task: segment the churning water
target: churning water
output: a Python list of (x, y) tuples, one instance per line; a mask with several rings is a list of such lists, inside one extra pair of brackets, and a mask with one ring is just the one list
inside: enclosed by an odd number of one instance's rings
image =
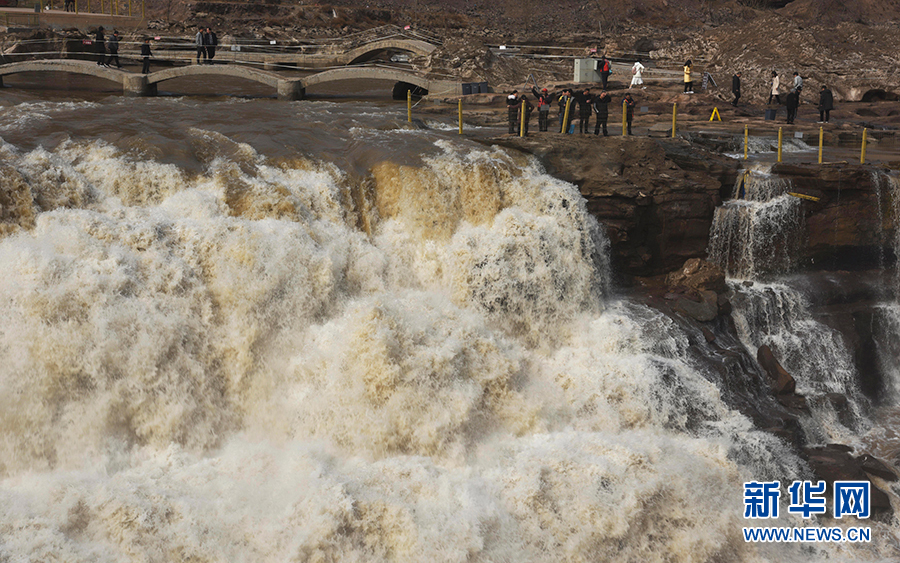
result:
[[(0, 244), (0, 561), (685, 561), (817, 561), (826, 556), (864, 560), (892, 559), (894, 526), (879, 527), (870, 546), (747, 545), (741, 539), (743, 480), (800, 478), (805, 469), (787, 448), (721, 402), (720, 391), (691, 364), (688, 339), (670, 319), (648, 308), (609, 297), (606, 239), (575, 187), (553, 178), (527, 157), (457, 139), (451, 132), (405, 128), (403, 111), (392, 105), (240, 100), (207, 102), (178, 99), (113, 99), (61, 104), (20, 98), (0, 109), (4, 237)], [(804, 524), (790, 516), (781, 525)]]

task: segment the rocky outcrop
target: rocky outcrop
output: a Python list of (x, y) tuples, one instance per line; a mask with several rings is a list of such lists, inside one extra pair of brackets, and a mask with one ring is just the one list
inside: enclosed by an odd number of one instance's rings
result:
[(538, 137), (506, 137), (489, 139), (490, 143), (511, 147), (536, 155), (551, 174), (578, 186), (586, 200), (588, 208), (605, 226), (611, 242), (612, 262), (616, 271), (635, 276), (649, 276), (663, 274), (678, 268), (688, 259), (705, 257), (714, 210), (721, 203), (720, 190), (723, 183), (734, 183), (738, 165), (734, 160), (694, 147), (682, 139), (663, 139), (566, 135), (550, 139)]
[(796, 383), (794, 379), (781, 365), (768, 345), (763, 345), (758, 349), (757, 356), (757, 360), (769, 376), (773, 390), (779, 394), (789, 394), (794, 392), (796, 388)]

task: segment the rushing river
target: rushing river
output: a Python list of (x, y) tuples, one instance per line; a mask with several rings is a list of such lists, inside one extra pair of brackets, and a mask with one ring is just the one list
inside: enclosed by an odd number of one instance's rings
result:
[[(753, 544), (742, 541), (744, 480), (810, 478), (804, 465), (786, 446), (722, 403), (719, 390), (692, 363), (688, 339), (668, 317), (613, 295), (604, 230), (588, 212), (576, 187), (551, 177), (529, 158), (458, 137), (452, 124), (421, 129), (407, 126), (404, 106), (387, 102), (277, 101), (271, 99), (89, 96), (78, 99), (5, 88), (0, 99), (0, 188), (20, 195), (2, 215), (24, 217), (25, 228), (3, 227), (0, 262), (0, 561), (291, 561), (616, 562), (895, 561), (898, 526), (873, 521), (871, 544)], [(796, 515), (785, 515), (778, 526), (810, 525)]]

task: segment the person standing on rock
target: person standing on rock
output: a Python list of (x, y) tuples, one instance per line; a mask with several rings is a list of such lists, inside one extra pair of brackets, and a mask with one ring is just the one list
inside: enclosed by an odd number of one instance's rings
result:
[(508, 112), (508, 119), (509, 129), (508, 133), (511, 135), (515, 134), (517, 130), (518, 110), (519, 112), (520, 102), (517, 90), (513, 90), (507, 97), (506, 101)]
[(626, 116), (627, 130), (627, 135), (630, 136), (632, 135), (632, 125), (634, 113), (634, 109), (636, 102), (632, 97), (630, 93), (626, 93), (623, 105)]
[(581, 134), (590, 133), (589, 124), (592, 111), (593, 96), (591, 94), (589, 89), (585, 88), (581, 94), (576, 97), (579, 111), (579, 133)]
[(684, 93), (693, 94), (692, 81), (692, 60), (687, 60), (684, 66)]
[(634, 63), (632, 69), (632, 73), (633, 77), (629, 89), (635, 86), (639, 85), (643, 85), (642, 73), (646, 68), (641, 64), (640, 59)]
[(96, 32), (94, 41), (95, 45), (94, 47), (98, 57), (97, 65), (102, 66), (106, 66), (106, 55), (104, 30), (103, 26), (99, 26)]
[(149, 42), (149, 38), (145, 38), (143, 43), (141, 47), (140, 53), (143, 61), (142, 74), (148, 74), (150, 67), (151, 50)]
[(796, 117), (799, 105), (799, 93), (796, 89), (792, 89), (787, 96), (786, 102), (787, 118), (787, 124), (793, 124)]
[(828, 123), (830, 118), (830, 111), (834, 108), (833, 101), (833, 92), (824, 85), (823, 85), (820, 91), (819, 109), (820, 115), (819, 123)]
[(557, 102), (559, 115), (560, 131), (562, 133), (569, 133), (569, 124), (570, 124), (573, 116), (572, 115), (573, 108), (570, 107), (568, 116), (566, 116), (566, 110), (573, 100), (573, 99), (570, 89), (564, 89)]
[(217, 36), (214, 31), (211, 30), (208, 26), (204, 35), (204, 39), (206, 48), (207, 63), (212, 65), (212, 59), (214, 58), (218, 41)]
[(609, 103), (611, 102), (611, 98), (606, 90), (604, 90), (597, 96), (595, 96), (593, 105), (596, 113), (596, 123), (594, 131), (594, 135), (598, 135), (602, 126), (603, 136), (608, 136), (607, 124), (609, 112)]
[(195, 43), (197, 51), (197, 65), (201, 64), (201, 58), (206, 59), (207, 54), (206, 50), (205, 39), (205, 35), (202, 27), (200, 27), (195, 37)]
[(608, 80), (611, 73), (611, 64), (604, 53), (598, 64), (600, 70), (601, 82), (603, 90), (607, 90)]
[(733, 75), (732, 82), (732, 92), (734, 96), (734, 99), (732, 103), (733, 107), (738, 107), (738, 102), (741, 96), (741, 77), (742, 75), (740, 70)]
[(771, 104), (774, 97), (776, 104), (780, 105), (779, 91), (780, 81), (777, 73), (774, 69), (772, 72), (772, 83), (770, 96), (767, 104)]
[(539, 132), (548, 132), (549, 111), (552, 103), (552, 99), (546, 87), (539, 91), (536, 86), (532, 88), (532, 92), (537, 101), (539, 117)]

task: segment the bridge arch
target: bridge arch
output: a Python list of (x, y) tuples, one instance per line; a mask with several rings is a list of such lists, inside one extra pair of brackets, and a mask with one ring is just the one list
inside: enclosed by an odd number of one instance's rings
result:
[(435, 50), (436, 46), (425, 41), (404, 39), (382, 39), (355, 48), (343, 54), (341, 58), (342, 64), (348, 64), (352, 65), (369, 60), (379, 53), (389, 51), (404, 51), (415, 55), (426, 56)]
[(304, 89), (317, 84), (346, 80), (358, 79), (381, 80), (410, 83), (425, 89), (430, 89), (432, 81), (420, 75), (398, 69), (375, 67), (349, 67), (329, 70), (311, 75), (300, 79), (301, 84)]
[(285, 80), (275, 73), (237, 65), (191, 65), (171, 68), (154, 72), (147, 76), (147, 83), (152, 86), (165, 81), (183, 77), (206, 75), (228, 76), (246, 79), (277, 88), (280, 81)]
[(130, 73), (101, 66), (94, 62), (77, 60), (35, 60), (9, 63), (0, 65), (0, 84), (2, 84), (2, 77), (27, 72), (61, 72), (98, 77), (119, 84), (124, 84), (125, 79)]

